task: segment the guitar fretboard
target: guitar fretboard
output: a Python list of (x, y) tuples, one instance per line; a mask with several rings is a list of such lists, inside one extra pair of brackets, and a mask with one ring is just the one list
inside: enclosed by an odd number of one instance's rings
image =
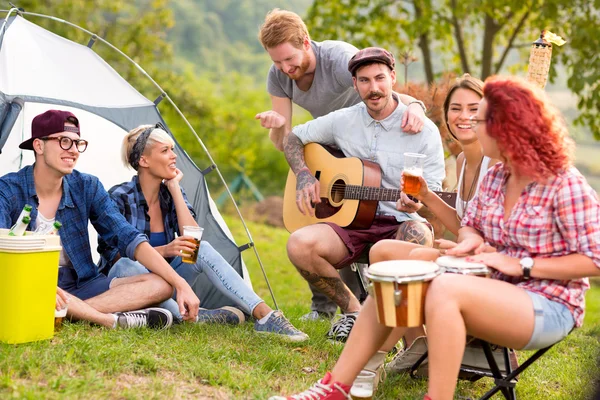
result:
[(400, 197), (400, 190), (396, 189), (392, 189), (379, 187), (373, 187), (353, 185), (346, 185), (344, 192), (344, 198), (348, 199), (359, 200), (393, 201), (397, 201)]

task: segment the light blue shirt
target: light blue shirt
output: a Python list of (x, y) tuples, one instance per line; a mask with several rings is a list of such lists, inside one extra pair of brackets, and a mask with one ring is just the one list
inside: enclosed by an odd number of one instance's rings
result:
[[(404, 165), (404, 152), (426, 154), (423, 175), (431, 190), (440, 191), (442, 182), (445, 177), (445, 168), (443, 148), (438, 127), (426, 117), (422, 131), (417, 134), (407, 134), (401, 130), (402, 117), (407, 107), (399, 102), (392, 114), (383, 120), (377, 121), (369, 115), (365, 104), (362, 102), (351, 107), (335, 111), (301, 125), (294, 127), (292, 131), (304, 144), (316, 143), (338, 147), (348, 157), (356, 157), (377, 163), (382, 169), (382, 186), (386, 188), (398, 189)], [(415, 213), (410, 214), (397, 211), (395, 202), (379, 202), (377, 214), (394, 216), (399, 222), (410, 220), (425, 221)]]

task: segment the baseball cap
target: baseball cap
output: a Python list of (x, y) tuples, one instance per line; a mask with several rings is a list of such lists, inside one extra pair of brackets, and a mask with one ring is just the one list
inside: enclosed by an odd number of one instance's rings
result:
[(348, 65), (348, 69), (351, 73), (354, 76), (357, 69), (364, 64), (376, 62), (385, 64), (393, 71), (395, 67), (395, 62), (394, 57), (392, 53), (382, 48), (374, 47), (369, 47), (358, 51), (350, 60)]
[[(66, 131), (73, 132), (80, 135), (79, 121), (72, 112), (57, 110), (49, 110), (33, 118), (31, 130), (32, 135), (31, 138), (23, 142), (18, 147), (22, 149), (33, 150), (33, 140), (46, 137), (52, 134)], [(76, 126), (65, 126), (65, 122), (70, 122)]]

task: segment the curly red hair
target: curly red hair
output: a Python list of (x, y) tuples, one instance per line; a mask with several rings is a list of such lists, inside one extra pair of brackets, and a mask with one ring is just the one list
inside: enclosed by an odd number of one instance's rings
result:
[(510, 161), (510, 166), (517, 174), (530, 176), (535, 180), (541, 180), (557, 174), (566, 169), (572, 164), (572, 154), (573, 143), (569, 136), (567, 128), (563, 118), (559, 111), (552, 105), (542, 90), (521, 78), (496, 76), (486, 79), (483, 91), (483, 96), (487, 103), (486, 120), (486, 126), (488, 135), (495, 139), (503, 157)]

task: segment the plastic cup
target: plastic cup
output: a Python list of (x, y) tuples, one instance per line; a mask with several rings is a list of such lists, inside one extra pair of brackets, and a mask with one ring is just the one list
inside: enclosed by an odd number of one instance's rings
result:
[(195, 250), (192, 252), (183, 251), (181, 256), (184, 263), (195, 264), (197, 260), (198, 252), (204, 228), (196, 226), (183, 226), (183, 235), (192, 237), (194, 239), (188, 239), (190, 242), (195, 244)]
[(366, 370), (362, 370), (356, 378), (351, 388), (350, 393), (353, 400), (372, 400), (374, 393), (374, 383), (376, 374), (374, 372)]
[(421, 189), (421, 184), (419, 177), (423, 177), (423, 169), (424, 161), (426, 156), (424, 154), (414, 153), (404, 153), (404, 161), (403, 178), (404, 182), (403, 189), (404, 193), (414, 196), (418, 195)]
[(67, 307), (66, 305), (64, 309), (58, 310), (55, 309), (54, 332), (58, 331), (61, 327), (64, 319), (66, 317), (68, 305)]

